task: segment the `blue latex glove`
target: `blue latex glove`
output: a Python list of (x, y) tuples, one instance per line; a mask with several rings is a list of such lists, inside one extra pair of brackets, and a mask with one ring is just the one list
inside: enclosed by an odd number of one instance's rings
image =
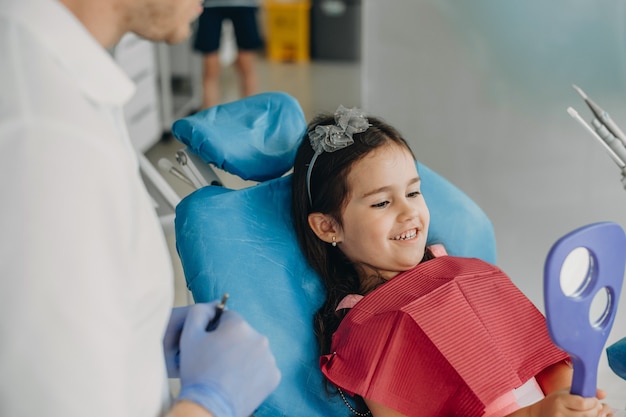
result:
[(163, 340), (164, 355), (168, 377), (171, 378), (177, 378), (180, 376), (179, 367), (179, 357), (180, 351), (179, 342), (183, 327), (189, 308), (188, 306), (173, 308), (170, 317)]
[(206, 326), (215, 314), (215, 308), (218, 301), (206, 304), (197, 304), (190, 307), (184, 325), (180, 341), (180, 369), (181, 389), (178, 399), (192, 401), (204, 407), (218, 417), (246, 417), (251, 415), (254, 411), (277, 386), (280, 380), (280, 372), (270, 351), (268, 339), (257, 332), (234, 311), (225, 310), (216, 330), (207, 333)]
[(606, 349), (608, 360), (609, 365), (612, 370), (619, 376), (624, 379), (626, 379), (626, 338), (624, 338), (612, 345)]

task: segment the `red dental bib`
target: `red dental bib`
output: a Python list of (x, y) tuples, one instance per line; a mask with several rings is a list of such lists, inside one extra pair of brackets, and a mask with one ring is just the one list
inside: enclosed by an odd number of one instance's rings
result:
[(402, 273), (366, 296), (350, 310), (333, 337), (332, 354), (320, 357), (321, 370), (329, 380), (346, 391), (378, 402), (409, 416), (441, 416), (448, 415), (481, 416), (486, 406), (503, 394), (516, 388), (547, 367), (568, 358), (567, 354), (555, 347), (548, 335), (544, 317), (499, 268), (477, 259), (444, 256), (420, 264), (412, 270)]

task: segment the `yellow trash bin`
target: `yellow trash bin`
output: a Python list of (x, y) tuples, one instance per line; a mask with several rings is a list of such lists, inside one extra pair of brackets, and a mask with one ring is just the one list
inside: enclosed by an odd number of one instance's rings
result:
[(310, 60), (310, 1), (292, 0), (265, 0), (262, 4), (264, 13), (266, 54), (269, 61), (286, 61), (305, 62)]

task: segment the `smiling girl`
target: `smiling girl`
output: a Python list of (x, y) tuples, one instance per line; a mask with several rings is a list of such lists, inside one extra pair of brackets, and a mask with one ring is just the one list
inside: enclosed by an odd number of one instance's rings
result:
[[(335, 386), (353, 415), (383, 417), (408, 416), (561, 416), (594, 417), (609, 414), (609, 409), (594, 398), (582, 398), (568, 393), (572, 373), (565, 353), (556, 348), (549, 338), (543, 316), (497, 267), (479, 260), (435, 255), (441, 251), (426, 246), (430, 215), (420, 188), (421, 182), (413, 152), (398, 132), (378, 118), (367, 117), (361, 110), (340, 107), (334, 115), (320, 115), (310, 123), (295, 160), (293, 179), (293, 218), (300, 245), (307, 259), (323, 280), (327, 298), (315, 316), (314, 324), (321, 354), (321, 368), (327, 379)], [(355, 406), (348, 402), (344, 393), (354, 396)]]

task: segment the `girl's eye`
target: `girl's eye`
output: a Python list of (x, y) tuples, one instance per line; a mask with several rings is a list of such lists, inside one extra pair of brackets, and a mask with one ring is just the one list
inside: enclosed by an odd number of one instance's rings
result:
[(372, 205), (371, 207), (376, 208), (382, 208), (386, 207), (389, 203), (389, 201), (382, 201), (384, 202), (377, 203)]
[(420, 194), (421, 196), (421, 191), (415, 191), (408, 194), (409, 199), (410, 198), (414, 198), (419, 196)]

